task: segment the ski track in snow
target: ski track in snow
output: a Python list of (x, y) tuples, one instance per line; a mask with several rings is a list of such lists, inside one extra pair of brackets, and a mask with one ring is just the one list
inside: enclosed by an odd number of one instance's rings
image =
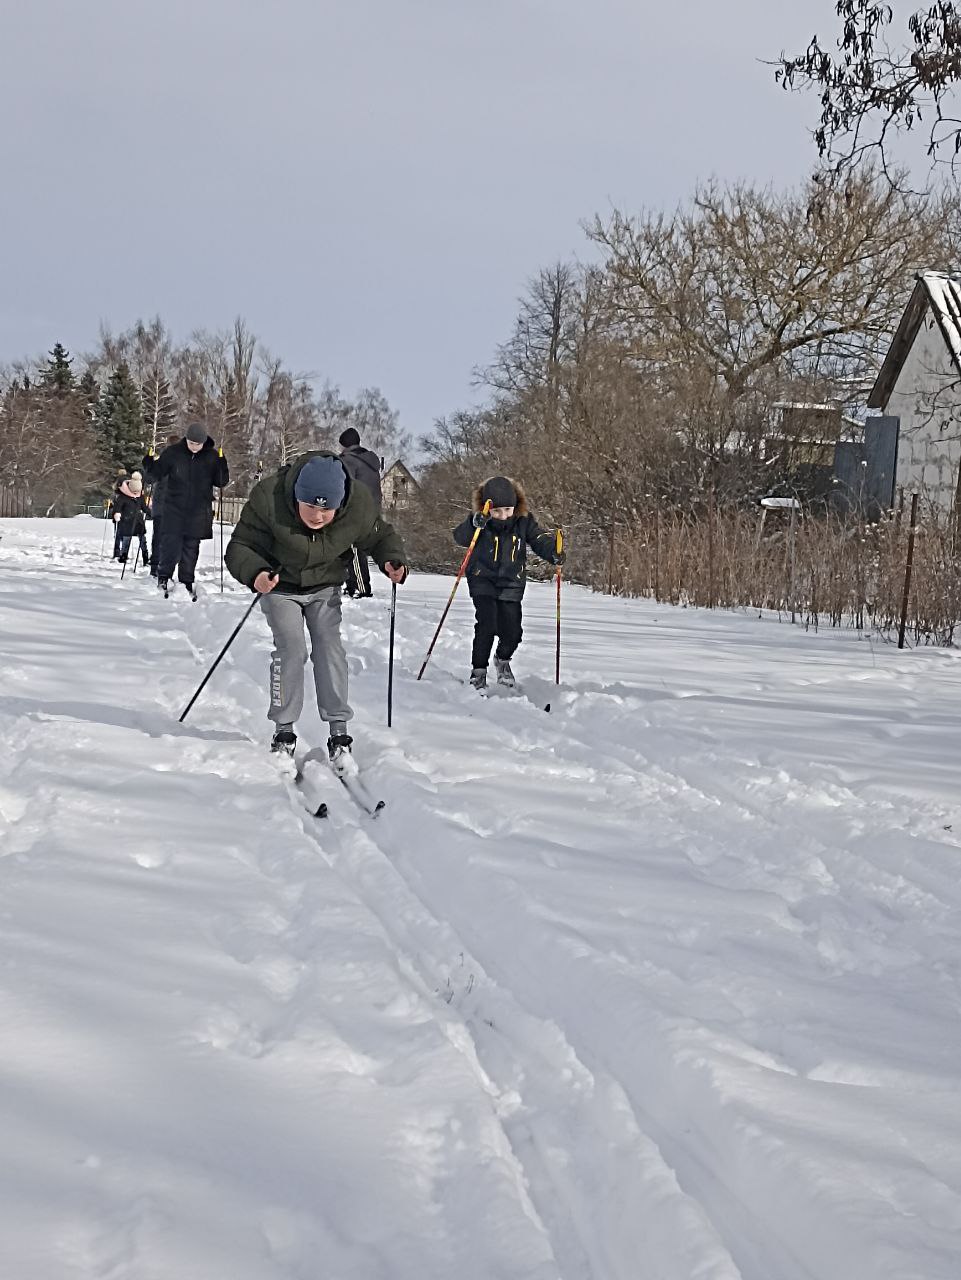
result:
[[(28, 1173), (55, 1204), (55, 1263), (29, 1259), (30, 1276), (397, 1276), (522, 1276), (546, 1280), (947, 1280), (961, 1269), (961, 1122), (958, 1117), (959, 928), (957, 767), (949, 754), (961, 708), (958, 654), (877, 651), (862, 640), (569, 593), (565, 661), (588, 675), (562, 688), (528, 674), (522, 697), (481, 699), (461, 684), (469, 604), (459, 599), (423, 683), (412, 680), (449, 584), (413, 580), (399, 592), (394, 731), (382, 728), (386, 587), (375, 602), (344, 603), (358, 754), (389, 806), (379, 819), (363, 817), (331, 774), (311, 769), (309, 797), (328, 801), (331, 818), (317, 821), (262, 746), (267, 630), (256, 613), (181, 730), (175, 718), (239, 616), (244, 593), (220, 595), (209, 569), (201, 601), (161, 600), (143, 576), (121, 583), (84, 522), (4, 522), (0, 612), (11, 643), (0, 647), (0, 881), (6, 902), (9, 1025), (24, 1032), (7, 1079), (24, 1094), (13, 1136), (44, 1133), (52, 1154)], [(126, 1015), (110, 959), (147, 992), (133, 1074), (166, 1071), (164, 1087), (196, 1113), (197, 1145), (186, 1162), (138, 1110), (139, 1091), (105, 1063), (97, 1040)], [(97, 1107), (115, 1086), (149, 1160), (98, 1119), (107, 1156), (67, 1154), (79, 1127), (62, 1110), (47, 1050), (67, 1047)], [(311, 1072), (322, 1073), (325, 1119), (307, 1122), (320, 1150), (353, 1153), (336, 1178), (297, 1136)], [(552, 599), (531, 589), (518, 674), (548, 653)], [(96, 923), (109, 939), (108, 892), (144, 927), (144, 948), (98, 954)], [(157, 952), (149, 922), (163, 910), (185, 917), (184, 951)], [(267, 1117), (238, 1136), (230, 1121), (259, 1107), (268, 1090)], [(60, 878), (64, 904), (36, 886), (35, 867)], [(190, 824), (212, 805), (221, 824), (194, 841)], [(52, 901), (62, 933), (44, 937), (39, 922)], [(256, 1161), (266, 1151), (273, 1176), (258, 1179)], [(48, 1000), (52, 981), (64, 987), (62, 1010)], [(297, 1106), (272, 1100), (286, 1080)], [(130, 821), (145, 837), (124, 848)], [(88, 841), (79, 867), (73, 829)], [(112, 671), (126, 697), (111, 700)]]

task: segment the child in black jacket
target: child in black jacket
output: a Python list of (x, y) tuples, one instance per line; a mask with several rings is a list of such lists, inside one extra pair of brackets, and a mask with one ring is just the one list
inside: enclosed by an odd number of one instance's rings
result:
[(115, 495), (113, 518), (116, 524), (118, 553), (117, 558), (122, 562), (126, 562), (131, 538), (135, 536), (139, 539), (140, 551), (144, 564), (148, 562), (148, 555), (145, 535), (146, 531), (146, 505), (142, 490), (142, 479), (139, 472), (134, 472), (131, 477), (121, 483)]
[[(523, 489), (508, 477), (499, 476), (489, 479), (474, 492), (474, 512), (452, 531), (454, 539), (460, 546), (469, 546), (476, 530), (481, 530), (465, 574), (476, 614), (470, 682), (476, 689), (486, 688), (488, 664), (495, 637), (499, 640), (494, 658), (498, 683), (513, 687), (515, 682), (509, 663), (522, 638), (522, 599), (526, 583), (526, 555), (528, 545), (535, 554), (553, 564), (564, 564), (564, 553), (556, 551), (555, 537), (541, 529), (528, 509)], [(483, 509), (489, 500), (491, 506), (489, 515), (485, 515)]]

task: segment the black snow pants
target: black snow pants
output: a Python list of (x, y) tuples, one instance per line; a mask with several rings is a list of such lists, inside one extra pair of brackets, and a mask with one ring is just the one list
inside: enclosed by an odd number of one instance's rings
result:
[(488, 664), (495, 637), (499, 640), (495, 656), (502, 660), (509, 660), (522, 640), (522, 605), (520, 600), (506, 600), (490, 595), (479, 595), (472, 598), (476, 617), (472, 655), (472, 668), (486, 668)]

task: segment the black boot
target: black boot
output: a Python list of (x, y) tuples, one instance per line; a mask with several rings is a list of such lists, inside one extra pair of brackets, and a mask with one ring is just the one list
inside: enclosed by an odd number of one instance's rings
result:
[(296, 748), (297, 740), (292, 724), (280, 724), (276, 729), (273, 736), (270, 749), (272, 753), (282, 753), (293, 757)]
[(351, 768), (353, 763), (351, 753), (352, 739), (347, 733), (337, 733), (329, 738), (327, 745), (331, 765), (335, 772), (345, 772)]
[(509, 660), (505, 659), (501, 659), (495, 656), (494, 663), (497, 674), (497, 684), (511, 688), (515, 687), (515, 679), (510, 666)]

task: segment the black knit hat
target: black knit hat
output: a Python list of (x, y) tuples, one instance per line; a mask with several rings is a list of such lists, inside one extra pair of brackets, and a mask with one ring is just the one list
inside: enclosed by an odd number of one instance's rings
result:
[(297, 501), (322, 509), (335, 510), (343, 506), (346, 490), (346, 474), (344, 466), (337, 458), (327, 455), (319, 455), (310, 458), (300, 469), (294, 482), (294, 496)]
[(489, 501), (493, 507), (514, 507), (517, 503), (517, 495), (513, 484), (508, 478), (501, 476), (489, 478), (484, 484), (482, 490), (482, 498), (484, 502)]
[(360, 443), (360, 438), (359, 434), (355, 428), (349, 427), (340, 435), (339, 440), (340, 445), (346, 448), (358, 446)]

